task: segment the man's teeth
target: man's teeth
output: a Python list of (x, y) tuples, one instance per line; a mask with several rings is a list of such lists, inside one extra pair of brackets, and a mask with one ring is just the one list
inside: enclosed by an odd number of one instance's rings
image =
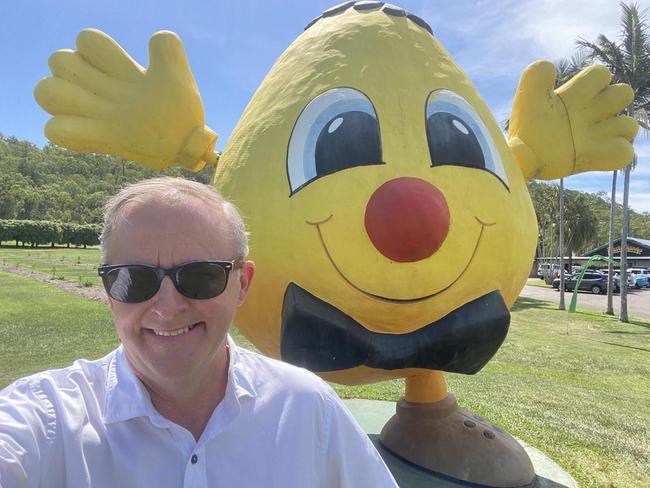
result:
[(164, 337), (175, 336), (180, 335), (188, 332), (194, 328), (196, 324), (192, 324), (194, 325), (187, 326), (183, 328), (174, 330), (168, 331), (157, 330), (153, 329), (154, 334), (158, 336), (166, 336)]

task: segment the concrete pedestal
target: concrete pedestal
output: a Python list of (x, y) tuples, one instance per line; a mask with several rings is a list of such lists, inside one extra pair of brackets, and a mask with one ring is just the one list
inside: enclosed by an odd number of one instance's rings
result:
[[(382, 428), (388, 420), (395, 412), (395, 402), (353, 399), (343, 401), (361, 425), (368, 434), (387, 464), (401, 488), (410, 488), (431, 487), (435, 488), (470, 487), (477, 488), (481, 486), (451, 479), (443, 475), (430, 472), (422, 469), (384, 449), (379, 442), (379, 434)], [(558, 465), (540, 451), (524, 442), (519, 441), (527, 452), (533, 464), (537, 478), (532, 488), (579, 488), (575, 480)]]

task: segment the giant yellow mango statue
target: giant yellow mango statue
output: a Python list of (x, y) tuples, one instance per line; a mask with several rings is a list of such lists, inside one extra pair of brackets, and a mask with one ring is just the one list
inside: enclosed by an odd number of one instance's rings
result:
[(525, 181), (531, 178), (553, 179), (584, 171), (617, 169), (632, 160), (636, 122), (619, 114), (633, 99), (630, 87), (610, 84), (611, 76), (602, 65), (588, 68), (554, 91), (555, 71), (551, 62), (536, 62), (524, 71), (514, 102), (508, 142), (472, 84), (422, 19), (390, 4), (350, 1), (329, 10), (313, 21), (276, 61), (247, 107), (220, 157), (213, 153), (217, 135), (205, 126), (203, 107), (180, 40), (172, 32), (157, 32), (150, 41), (150, 68), (139, 67), (112, 39), (95, 29), (80, 32), (76, 51), (58, 51), (49, 59), (53, 76), (40, 82), (35, 93), (40, 106), (55, 116), (46, 125), (46, 135), (54, 142), (74, 150), (112, 153), (157, 169), (178, 164), (195, 170), (218, 161), (214, 185), (241, 208), (250, 229), (252, 256), (258, 267), (257, 280), (238, 318), (238, 327), (262, 352), (309, 368), (330, 381), (352, 384), (405, 377), (406, 393), (381, 435), (382, 445), (402, 458), (446, 476), (487, 486), (526, 486), (535, 476), (525, 452), (512, 437), (459, 407), (445, 385), (443, 371), (475, 374), (491, 359), (507, 335), (510, 309), (528, 277), (537, 238), (536, 219)]

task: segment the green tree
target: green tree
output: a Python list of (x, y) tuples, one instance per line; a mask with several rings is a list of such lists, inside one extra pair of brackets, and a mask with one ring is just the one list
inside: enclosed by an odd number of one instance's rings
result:
[(567, 253), (569, 257), (569, 270), (573, 266), (572, 256), (580, 250), (593, 243), (594, 231), (597, 227), (598, 221), (595, 213), (587, 197), (581, 192), (572, 191), (566, 194), (565, 217), (565, 238)]
[[(589, 194), (573, 190), (565, 190), (563, 246), (566, 250), (572, 266), (571, 256), (582, 253), (598, 245), (598, 242), (595, 231), (598, 225), (598, 204), (602, 208), (606, 207), (606, 202)], [(540, 232), (540, 250), (544, 251), (546, 257), (551, 256), (557, 256), (560, 242), (560, 216), (559, 196), (561, 189), (560, 185), (543, 183), (532, 181), (529, 185), (529, 190), (538, 219)]]
[(51, 144), (41, 149), (30, 143), (0, 134), (0, 215), (0, 219), (47, 220), (85, 224), (100, 223), (103, 206), (109, 197), (128, 184), (163, 174), (182, 177), (208, 183), (212, 180), (214, 168), (207, 168), (197, 174), (179, 169), (155, 172), (125, 160), (105, 155), (75, 153)]

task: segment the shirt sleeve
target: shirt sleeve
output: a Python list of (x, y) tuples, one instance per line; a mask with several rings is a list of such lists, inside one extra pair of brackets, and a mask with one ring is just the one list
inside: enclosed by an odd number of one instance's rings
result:
[(368, 487), (385, 488), (398, 488), (397, 484), (383, 460), (368, 437), (335, 393), (330, 390), (330, 395), (325, 397), (327, 404), (323, 438), (328, 440), (322, 447), (326, 450), (323, 455), (326, 462), (322, 486), (329, 488), (335, 487), (348, 488)]
[(56, 434), (56, 421), (52, 405), (41, 390), (36, 381), (27, 379), (14, 383), (0, 392), (0, 487), (39, 487), (52, 451)]

